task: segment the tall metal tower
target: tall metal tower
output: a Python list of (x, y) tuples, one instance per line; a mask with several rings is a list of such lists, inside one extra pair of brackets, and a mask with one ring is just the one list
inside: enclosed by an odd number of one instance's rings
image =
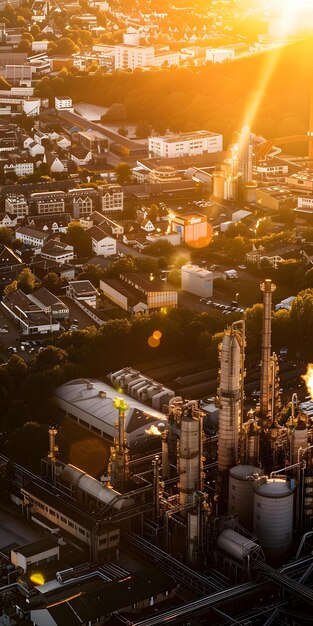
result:
[(272, 283), (271, 279), (265, 279), (264, 283), (261, 283), (260, 288), (263, 293), (263, 314), (262, 337), (261, 375), (260, 392), (260, 411), (263, 421), (266, 421), (270, 409), (271, 366), (271, 325), (272, 303), (272, 293), (276, 290), (276, 285)]
[(243, 413), (243, 398), (244, 364), (245, 337), (244, 326), (244, 322), (237, 322), (230, 328), (226, 330), (222, 342), (220, 352), (220, 379), (219, 394), (218, 451), (219, 491), (225, 495), (227, 491), (228, 475), (228, 470), (238, 462), (239, 456), (239, 438), (242, 425)]
[(128, 465), (129, 457), (129, 451), (126, 443), (125, 426), (125, 413), (128, 408), (128, 406), (123, 398), (114, 398), (113, 404), (115, 408), (118, 409), (118, 421), (116, 425), (118, 429), (118, 437), (115, 439), (114, 444), (111, 448), (110, 459), (110, 469), (111, 481), (114, 488), (118, 490), (123, 490), (125, 483), (129, 476), (129, 469)]

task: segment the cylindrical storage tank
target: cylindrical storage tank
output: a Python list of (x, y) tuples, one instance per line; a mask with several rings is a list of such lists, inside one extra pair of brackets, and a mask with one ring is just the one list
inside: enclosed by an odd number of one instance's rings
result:
[(243, 192), (243, 200), (248, 203), (255, 203), (256, 201), (256, 195), (257, 185), (256, 181), (250, 181), (244, 185)]
[(298, 462), (298, 456), (300, 448), (304, 451), (308, 445), (308, 430), (304, 422), (299, 422), (297, 426), (292, 430), (291, 435), (291, 463), (293, 464)]
[(179, 464), (179, 502), (182, 506), (193, 502), (193, 493), (200, 488), (200, 422), (195, 418), (188, 416), (183, 416), (181, 420), (180, 429)]
[(272, 552), (285, 551), (290, 545), (292, 540), (294, 495), (295, 483), (284, 478), (271, 478), (262, 480), (254, 487), (254, 532), (257, 536), (260, 543), (263, 548)]
[(254, 493), (254, 487), (257, 480), (265, 473), (260, 468), (250, 465), (238, 465), (229, 470), (229, 486), (228, 509), (228, 514), (233, 515), (238, 514), (238, 520), (241, 525), (250, 530), (253, 528)]
[(218, 549), (240, 562), (243, 562), (247, 556), (250, 556), (252, 552), (257, 552), (259, 548), (258, 544), (233, 530), (228, 528), (221, 532), (217, 538), (216, 544)]

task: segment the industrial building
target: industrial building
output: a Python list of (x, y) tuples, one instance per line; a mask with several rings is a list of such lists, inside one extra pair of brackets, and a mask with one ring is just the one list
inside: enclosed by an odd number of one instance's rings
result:
[(201, 297), (211, 297), (213, 293), (213, 272), (206, 270), (195, 265), (187, 264), (181, 267), (181, 286), (182, 290), (192, 293)]
[[(105, 383), (93, 379), (89, 380), (77, 379), (60, 386), (55, 391), (55, 400), (56, 404), (66, 418), (75, 422), (97, 435), (113, 441), (116, 433), (115, 423), (118, 416), (118, 411), (114, 406), (113, 401), (117, 394), (115, 389)], [(138, 398), (134, 399), (129, 395), (119, 392), (117, 396), (123, 398), (127, 405), (126, 413), (125, 434), (128, 446), (148, 438), (147, 432), (151, 426), (157, 427), (159, 423), (166, 422), (165, 414), (151, 407), (146, 406)], [(164, 392), (165, 403), (169, 395)], [(113, 375), (114, 382), (119, 378)]]
[(219, 134), (204, 130), (200, 130), (189, 133), (182, 133), (178, 135), (170, 135), (163, 137), (149, 137), (149, 152), (150, 156), (154, 157), (171, 158), (197, 155), (201, 155), (205, 153), (215, 153), (223, 150), (223, 136)]

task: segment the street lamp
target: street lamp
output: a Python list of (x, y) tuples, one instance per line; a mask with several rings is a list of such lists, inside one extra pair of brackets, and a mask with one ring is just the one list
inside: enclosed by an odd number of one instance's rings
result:
[(239, 292), (237, 292), (235, 298), (235, 299), (238, 304)]

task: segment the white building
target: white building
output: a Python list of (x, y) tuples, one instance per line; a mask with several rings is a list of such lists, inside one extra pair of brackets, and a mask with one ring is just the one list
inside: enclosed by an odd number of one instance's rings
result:
[(233, 49), (219, 48), (211, 48), (206, 50), (206, 61), (209, 62), (217, 63), (221, 63), (227, 60), (231, 60), (235, 58), (235, 52)]
[(74, 300), (83, 304), (87, 304), (93, 308), (96, 308), (97, 293), (98, 293), (96, 289), (89, 280), (78, 280), (76, 281), (70, 281), (66, 289), (66, 295)]
[(46, 232), (40, 231), (30, 228), (26, 226), (20, 226), (15, 232), (15, 239), (20, 240), (26, 245), (39, 248), (42, 247), (49, 236)]
[(92, 249), (95, 255), (100, 256), (108, 257), (116, 254), (116, 240), (105, 232), (99, 226), (94, 226), (88, 231), (92, 240)]
[(8, 212), (17, 216), (18, 217), (23, 217), (28, 215), (28, 205), (25, 196), (21, 194), (17, 195), (18, 194), (9, 194), (5, 199), (5, 208)]
[(206, 270), (195, 265), (187, 264), (181, 267), (181, 286), (182, 290), (183, 290), (201, 297), (211, 297), (213, 293), (213, 272)]
[(72, 108), (72, 99), (68, 96), (56, 96), (55, 99), (55, 106), (56, 110), (71, 110)]
[(307, 196), (301, 197), (300, 195), (297, 199), (297, 208), (312, 209), (313, 209), (313, 196)]
[(153, 46), (133, 46), (124, 44), (115, 46), (115, 69), (129, 69), (133, 70), (139, 67), (142, 67), (154, 65), (154, 50)]
[(201, 155), (205, 153), (213, 153), (223, 151), (223, 136), (219, 134), (204, 130), (200, 130), (193, 132), (170, 136), (160, 137), (162, 136), (149, 137), (149, 155), (156, 157), (163, 157), (170, 158), (197, 155)]
[(121, 185), (107, 185), (102, 188), (101, 207), (103, 213), (119, 211), (123, 211), (123, 191)]

